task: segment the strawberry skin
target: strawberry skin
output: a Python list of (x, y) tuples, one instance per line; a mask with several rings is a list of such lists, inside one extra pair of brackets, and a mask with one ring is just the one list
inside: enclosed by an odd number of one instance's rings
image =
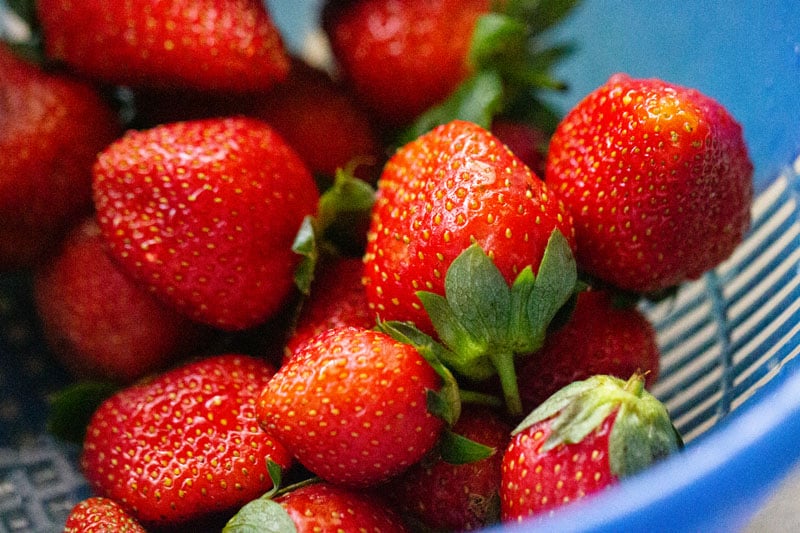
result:
[(44, 257), (60, 240), (67, 229), (84, 215), (91, 212), (91, 169), (97, 153), (121, 134), (121, 127), (115, 114), (92, 86), (62, 74), (51, 73), (18, 58), (4, 45), (0, 43), (0, 270), (28, 268)]
[(259, 359), (237, 354), (224, 354), (208, 358), (176, 368), (153, 379), (120, 391), (104, 402), (94, 414), (87, 430), (81, 461), (82, 470), (97, 495), (114, 499), (147, 527), (171, 527), (215, 513), (234, 509), (267, 491), (273, 485), (267, 469), (268, 458), (286, 469), (291, 463), (291, 457), (285, 448), (258, 427), (254, 406), (259, 393), (274, 373), (274, 368)]
[(353, 532), (370, 531), (385, 533), (403, 533), (407, 531), (400, 518), (383, 501), (363, 492), (359, 492), (324, 482), (320, 482), (294, 489), (274, 499), (287, 511), (298, 532), (329, 531)]
[(381, 119), (391, 124), (406, 124), (428, 107), (446, 98), (471, 71), (467, 56), (473, 31), (478, 17), (491, 9), (490, 0), (407, 0), (349, 1), (329, 0), (324, 7), (322, 21), (338, 66), (357, 94)]
[(264, 388), (258, 404), (258, 420), (267, 432), (276, 436), (306, 468), (329, 482), (357, 487), (374, 485), (406, 469), (429, 451), (437, 441), (443, 422), (427, 410), (427, 393), (440, 389), (440, 377), (413, 346), (395, 341), (385, 333), (361, 328), (347, 326), (326, 330), (297, 349)]
[(364, 277), (369, 305), (384, 320), (412, 321), (423, 331), (431, 331), (431, 322), (415, 293), (421, 290), (442, 294), (445, 274), (452, 261), (473, 242), (477, 242), (491, 258), (509, 284), (528, 265), (537, 270), (551, 233), (558, 228), (574, 249), (572, 219), (559, 197), (493, 135), (479, 126), (465, 121), (455, 120), (431, 131), (399, 149), (387, 163), (379, 180), (366, 249)]
[(607, 291), (589, 290), (578, 294), (576, 305), (567, 323), (547, 336), (544, 346), (534, 354), (521, 361), (517, 373), (522, 401), (525, 412), (531, 411), (559, 389), (574, 381), (586, 379), (595, 374), (606, 374), (625, 379), (638, 371), (644, 373), (647, 387), (651, 386), (658, 378), (660, 353), (657, 344), (655, 329), (645, 316), (633, 304), (616, 302), (613, 294)]
[(127, 533), (146, 533), (146, 531), (136, 519), (131, 516), (115, 502), (107, 498), (97, 497), (90, 497), (75, 505), (71, 511), (65, 523), (64, 533), (104, 533), (108, 532)]
[(290, 67), (280, 35), (263, 3), (258, 0), (170, 0), (166, 1), (144, 0), (129, 2), (43, 0), (37, 3), (37, 12), (44, 38), (45, 51), (51, 59), (62, 61), (83, 74), (110, 84), (168, 88), (188, 87), (204, 90), (254, 91), (266, 88), (285, 77)]
[(529, 516), (541, 513), (594, 493), (618, 481), (617, 477), (610, 471), (608, 452), (609, 435), (616, 413), (608, 417), (591, 433), (579, 443), (564, 444), (553, 450), (543, 452), (542, 447), (552, 433), (551, 420), (543, 421), (516, 435), (507, 448), (503, 461), (502, 518), (503, 522), (520, 521)]
[(315, 214), (319, 197), (313, 178), (295, 152), (264, 122), (245, 118), (222, 118), (168, 124), (143, 131), (131, 131), (100, 154), (94, 168), (94, 196), (99, 225), (109, 244), (110, 253), (132, 277), (147, 285), (158, 297), (196, 320), (222, 329), (235, 330), (257, 325), (276, 313), (292, 290), (294, 269), (300, 257), (292, 251), (292, 243), (304, 217)]
[(311, 287), (311, 296), (304, 302), (293, 332), (286, 346), (285, 353), (287, 357), (303, 344), (324, 331), (335, 327), (348, 326), (362, 327), (366, 329), (373, 327), (376, 322), (375, 314), (369, 309), (364, 288), (361, 282), (363, 267), (361, 259), (349, 257), (336, 257), (322, 263)]
[(94, 218), (88, 218), (68, 233), (60, 251), (49, 261), (34, 272), (34, 297), (44, 336), (54, 353), (77, 377), (102, 379), (126, 383), (165, 366), (197, 346), (202, 336), (202, 329), (183, 316), (165, 306), (120, 270), (119, 266), (106, 255), (105, 244)]
[(463, 464), (449, 464), (436, 454), (431, 454), (402, 474), (387, 486), (387, 491), (402, 509), (415, 515), (419, 521), (427, 527), (437, 531), (466, 531), (480, 529), (499, 521), (499, 493), (502, 457), (510, 438), (511, 427), (495, 412), (484, 408), (465, 406), (457, 422), (452, 429), (457, 434), (494, 449), (493, 454), (487, 458)]
[(575, 218), (579, 266), (591, 275), (624, 290), (647, 293), (658, 292), (697, 277), (727, 258), (749, 228), (753, 168), (743, 139), (741, 127), (721, 104), (697, 91), (655, 79), (637, 79), (618, 73), (578, 103), (564, 118), (553, 135), (548, 153), (546, 183), (561, 194)]

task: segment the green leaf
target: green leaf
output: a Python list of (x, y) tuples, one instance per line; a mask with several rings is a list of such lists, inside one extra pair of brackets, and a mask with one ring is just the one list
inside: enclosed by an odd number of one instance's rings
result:
[(570, 299), (575, 292), (578, 281), (576, 263), (568, 242), (560, 231), (554, 230), (550, 237), (541, 262), (528, 303), (528, 319), (532, 325), (533, 337), (529, 339), (531, 343), (526, 351), (534, 351), (542, 346), (548, 326), (557, 313)]
[(65, 388), (56, 393), (50, 401), (50, 410), (47, 421), (47, 428), (49, 432), (58, 438), (68, 442), (79, 444), (83, 442), (86, 430), (93, 414), (102, 403), (119, 390), (119, 386), (113, 383), (96, 381), (81, 381)]
[(509, 286), (499, 270), (478, 244), (473, 244), (456, 257), (448, 269), (445, 278), (445, 291), (447, 300), (456, 318), (464, 328), (483, 345), (491, 348), (492, 340), (502, 338), (508, 328), (511, 298)]
[(408, 129), (403, 132), (397, 142), (401, 146), (440, 125), (458, 119), (475, 123), (489, 129), (493, 118), (502, 108), (504, 97), (504, 90), (502, 81), (499, 75), (493, 70), (485, 70), (477, 72), (466, 80), (442, 103), (431, 108), (419, 116), (415, 122)]
[(428, 410), (452, 426), (460, 416), (461, 402), (458, 384), (448, 366), (443, 363), (444, 359), (454, 356), (445, 347), (410, 323), (396, 321), (383, 321), (378, 323), (377, 329), (387, 334), (397, 341), (413, 346), (420, 354), (426, 360), (442, 379), (442, 386), (438, 392), (432, 390), (428, 395)]
[(321, 232), (325, 231), (344, 213), (368, 213), (374, 204), (375, 190), (370, 184), (354, 176), (351, 169), (338, 169), (332, 186), (323, 193), (320, 198), (318, 213), (318, 225)]
[(498, 451), (495, 448), (482, 444), (449, 430), (444, 430), (441, 436), (439, 444), (440, 453), (442, 460), (450, 464), (457, 465), (462, 465), (482, 460), (492, 456)]
[(419, 291), (415, 293), (422, 303), (440, 339), (450, 349), (445, 353), (441, 354), (441, 360), (459, 374), (478, 380), (485, 379), (496, 373), (485, 356), (488, 347), (474, 336), (458, 319), (446, 298), (437, 294), (425, 291)]
[(223, 533), (297, 533), (296, 526), (286, 510), (278, 503), (266, 497), (262, 497), (247, 503), (227, 522), (223, 529)]
[(566, 17), (581, 2), (578, 0), (508, 0), (505, 4), (503, 12), (515, 18), (524, 20), (528, 23), (531, 34), (538, 34), (555, 25)]
[(526, 24), (519, 20), (504, 14), (494, 12), (485, 14), (478, 19), (473, 34), (468, 55), (469, 60), (476, 66), (480, 68), (491, 66), (493, 62), (504, 56), (514, 56), (520, 54), (526, 48), (529, 34)]
[(317, 242), (317, 234), (315, 229), (314, 220), (312, 216), (306, 216), (303, 221), (294, 241), (292, 248), (294, 252), (302, 256), (302, 258), (295, 271), (294, 279), (295, 284), (302, 294), (306, 295), (310, 294), (311, 285), (313, 281), (317, 263), (319, 259), (319, 252)]

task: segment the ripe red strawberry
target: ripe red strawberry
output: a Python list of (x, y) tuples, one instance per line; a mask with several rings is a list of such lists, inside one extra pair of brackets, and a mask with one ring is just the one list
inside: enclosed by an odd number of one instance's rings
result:
[(642, 375), (636, 374), (627, 381), (600, 374), (583, 381), (575, 382), (560, 390), (534, 411), (515, 429), (502, 461), (501, 518), (504, 522), (518, 521), (590, 495), (635, 473), (681, 448), (682, 442), (663, 405), (645, 390)]
[(166, 1), (144, 0), (129, 2), (43, 0), (37, 3), (37, 14), (43, 33), (45, 52), (51, 59), (62, 61), (83, 74), (110, 84), (167, 88), (188, 87), (204, 90), (254, 91), (266, 88), (285, 77), (289, 67), (281, 37), (263, 3), (258, 0), (170, 0)]
[(654, 327), (634, 304), (620, 301), (609, 291), (590, 290), (579, 293), (574, 311), (566, 324), (548, 335), (541, 350), (521, 362), (517, 374), (525, 412), (531, 411), (558, 390), (574, 381), (586, 379), (595, 374), (606, 374), (625, 379), (638, 371), (643, 373), (648, 387), (657, 381), (659, 370), (659, 351)]
[(234, 509), (259, 496), (271, 487), (272, 483), (267, 467), (267, 459), (286, 469), (291, 463), (291, 457), (285, 448), (259, 427), (256, 419), (255, 406), (259, 393), (274, 373), (274, 368), (259, 359), (233, 353), (203, 359), (171, 370), (155, 378), (120, 391), (104, 402), (94, 414), (87, 430), (81, 461), (82, 470), (95, 493), (115, 500), (147, 527), (172, 527), (213, 514)]
[(146, 531), (137, 520), (111, 499), (99, 497), (89, 497), (75, 505), (71, 511), (65, 523), (64, 533), (108, 533), (112, 532), (123, 533), (146, 533)]
[(500, 507), (499, 494), (502, 458), (510, 437), (511, 427), (496, 413), (484, 408), (465, 406), (457, 422), (452, 429), (454, 433), (494, 449), (493, 454), (487, 458), (462, 464), (450, 464), (436, 452), (425, 458), (387, 485), (386, 491), (403, 511), (414, 515), (424, 526), (437, 531), (466, 531), (479, 529), (498, 522)]
[(435, 445), (444, 422), (427, 410), (427, 395), (442, 386), (440, 377), (414, 347), (399, 342), (382, 332), (354, 327), (341, 327), (325, 331), (296, 350), (264, 388), (258, 403), (258, 420), (267, 432), (276, 436), (306, 468), (327, 481), (352, 486), (368, 486), (381, 482), (413, 465)]
[(475, 124), (456, 120), (438, 128), (399, 149), (386, 165), (379, 180), (365, 258), (365, 281), (369, 304), (383, 319), (411, 321), (423, 330), (431, 331), (431, 323), (416, 295), (417, 290), (444, 293), (444, 275), (453, 260), (473, 242), (478, 242), (494, 262), (509, 283), (528, 265), (537, 270), (551, 233), (558, 228), (574, 248), (572, 219), (560, 199), (493, 135)]
[(448, 96), (470, 73), (472, 68), (467, 59), (472, 34), (478, 17), (490, 11), (490, 0), (410, 0), (346, 1), (330, 0), (325, 5), (322, 17), (323, 27), (329, 39), (334, 56), (341, 71), (359, 96), (380, 118), (393, 124), (406, 124), (427, 108)]
[[(575, 286), (572, 219), (560, 199), (491, 133), (472, 123), (456, 120), (439, 127), (400, 148), (387, 163), (379, 180), (366, 249), (364, 277), (369, 305), (383, 320), (412, 322), (425, 333), (435, 332), (455, 354), (444, 363), (462, 375), (478, 380), (499, 374), (510, 412), (521, 414), (513, 367), (513, 356), (532, 352), (540, 347), (548, 323), (571, 295)], [(531, 287), (536, 277), (551, 281), (537, 283), (535, 291)], [(455, 260), (466, 253), (455, 269)]]
[(237, 531), (297, 531), (297, 533), (329, 532), (359, 532), (404, 533), (408, 531), (404, 525), (402, 519), (384, 501), (373, 494), (369, 494), (322, 481), (316, 481), (312, 483), (288, 487), (274, 495), (269, 493), (258, 499), (248, 503), (229, 521), (222, 532), (233, 533)]
[(99, 378), (122, 382), (130, 382), (148, 373), (164, 367), (197, 346), (202, 336), (202, 329), (175, 311), (166, 307), (121, 271), (105, 252), (104, 240), (93, 218), (87, 218), (68, 234), (59, 252), (49, 261), (36, 270), (34, 278), (34, 297), (44, 336), (56, 356), (77, 376), (84, 378)]
[(360, 258), (338, 257), (323, 262), (318, 269), (319, 273), (312, 284), (310, 297), (304, 302), (294, 330), (286, 346), (285, 353), (287, 357), (312, 338), (328, 329), (344, 326), (353, 326), (368, 329), (375, 326), (376, 320), (374, 313), (368, 307), (364, 288), (361, 281), (364, 266)]
[(565, 116), (551, 140), (547, 163), (546, 182), (561, 194), (575, 218), (579, 266), (593, 276), (625, 290), (646, 293), (666, 290), (688, 279), (696, 278), (728, 257), (749, 227), (753, 171), (740, 126), (721, 104), (695, 90), (654, 79), (636, 79), (620, 73), (584, 98)]
[(277, 312), (293, 289), (293, 274), (300, 257), (292, 251), (292, 243), (304, 217), (315, 214), (319, 197), (313, 178), (295, 152), (268, 125), (254, 119), (230, 118), (167, 124), (145, 131), (131, 131), (101, 153), (94, 168), (94, 195), (99, 224), (114, 257), (132, 277), (147, 285), (157, 296), (194, 319), (223, 329), (236, 330), (259, 324)]
[(56, 245), (67, 229), (84, 215), (91, 211), (91, 168), (97, 153), (120, 134), (121, 128), (116, 116), (93, 87), (62, 74), (50, 73), (17, 57), (4, 45), (0, 43), (0, 270), (6, 270), (31, 267)]

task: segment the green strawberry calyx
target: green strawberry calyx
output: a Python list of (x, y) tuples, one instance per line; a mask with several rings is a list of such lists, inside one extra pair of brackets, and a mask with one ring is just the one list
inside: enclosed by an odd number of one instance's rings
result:
[(523, 269), (510, 286), (494, 263), (478, 244), (474, 243), (462, 252), (450, 265), (445, 277), (445, 296), (421, 290), (417, 294), (431, 320), (440, 342), (435, 341), (408, 324), (389, 323), (389, 327), (402, 330), (406, 338), (418, 347), (422, 345), (447, 367), (457, 374), (472, 380), (479, 381), (497, 375), (500, 380), (507, 409), (511, 415), (520, 415), (522, 410), (515, 370), (515, 357), (533, 354), (543, 345), (548, 328), (555, 317), (583, 286), (578, 281), (576, 263), (568, 242), (560, 231), (554, 230), (550, 237), (537, 273), (529, 266)]
[(516, 434), (544, 420), (551, 420), (551, 434), (542, 446), (541, 451), (546, 452), (562, 444), (572, 444), (579, 443), (611, 416), (615, 416), (609, 438), (609, 460), (611, 473), (618, 478), (629, 476), (682, 448), (683, 444), (681, 436), (673, 424), (665, 406), (644, 388), (644, 374), (636, 373), (626, 381), (609, 375), (596, 375), (584, 380), (573, 382), (555, 393), (527, 416), (511, 433)]

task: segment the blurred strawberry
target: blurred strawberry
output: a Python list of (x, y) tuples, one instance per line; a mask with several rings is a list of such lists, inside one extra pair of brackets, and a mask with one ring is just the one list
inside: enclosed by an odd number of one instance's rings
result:
[(19, 59), (4, 45), (0, 43), (0, 270), (5, 270), (31, 267), (55, 246), (72, 224), (91, 211), (91, 169), (97, 153), (121, 133), (121, 126), (116, 116), (94, 87), (61, 74), (46, 72), (38, 66)]
[(355, 162), (359, 163), (355, 169), (357, 177), (374, 183), (384, 158), (381, 141), (367, 113), (344, 86), (334, 81), (326, 72), (312, 67), (299, 59), (293, 59), (287, 79), (276, 84), (271, 89), (244, 96), (230, 92), (166, 91), (139, 89), (134, 92), (137, 128), (147, 128), (166, 123), (205, 118), (244, 115), (263, 120), (268, 123), (291, 145), (313, 173), (326, 184), (333, 180), (337, 170)]
[(104, 241), (94, 219), (90, 218), (75, 227), (67, 237), (61, 249), (52, 259), (37, 269), (34, 280), (34, 295), (45, 338), (57, 357), (78, 377), (104, 379), (125, 383), (168, 365), (179, 357), (187, 355), (199, 342), (203, 335), (202, 328), (165, 306), (120, 270), (118, 265), (107, 256)]
[(367, 305), (366, 294), (362, 283), (363, 265), (359, 258), (342, 257), (328, 259), (320, 265), (319, 272), (312, 285), (310, 297), (305, 301), (297, 321), (295, 329), (288, 342), (285, 351), (287, 357), (308, 340), (328, 329), (341, 326), (354, 326), (370, 328), (376, 324), (376, 317)]
[(373, 494), (346, 488), (325, 482), (316, 481), (289, 487), (275, 494), (269, 493), (245, 505), (225, 526), (222, 533), (235, 533), (239, 531), (288, 532), (305, 533), (335, 533), (359, 532), (403, 533), (407, 531), (400, 516), (387, 506), (385, 501)]
[(491, 0), (377, 0), (364, 0), (352, 1), (330, 0), (324, 6), (322, 22), (338, 66), (356, 93), (381, 119), (397, 125), (408, 123), (423, 111), (447, 97), (470, 73), (472, 68), (466, 59), (477, 18), (490, 11)]
[(201, 90), (255, 91), (264, 89), (285, 78), (289, 67), (288, 60), (281, 37), (263, 3), (258, 0), (140, 0), (125, 2), (110, 2), (103, 0), (83, 0), (79, 2), (64, 0), (42, 0), (37, 3), (37, 12), (43, 35), (45, 51), (49, 58), (64, 62), (82, 74), (110, 84), (119, 85), (170, 88), (190, 87)]

